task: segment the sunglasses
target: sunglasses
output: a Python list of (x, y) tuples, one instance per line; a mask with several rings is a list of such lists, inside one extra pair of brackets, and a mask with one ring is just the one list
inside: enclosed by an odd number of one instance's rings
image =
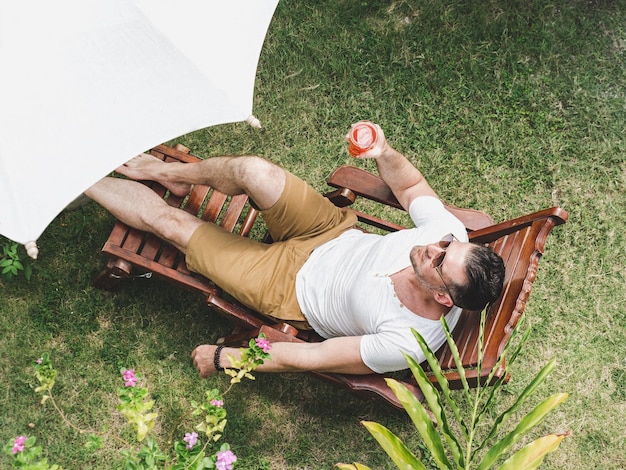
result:
[(449, 233), (442, 238), (437, 244), (442, 250), (442, 251), (432, 258), (432, 266), (438, 274), (446, 290), (452, 301), (456, 304), (449, 288), (444, 280), (442, 275), (441, 268), (445, 258), (446, 254), (446, 250), (453, 241), (456, 240), (458, 241), (455, 236), (451, 233)]

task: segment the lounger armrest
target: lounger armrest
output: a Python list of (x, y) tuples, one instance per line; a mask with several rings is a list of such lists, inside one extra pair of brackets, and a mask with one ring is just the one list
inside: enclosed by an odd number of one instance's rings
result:
[[(404, 210), (387, 184), (383, 181), (381, 177), (359, 168), (350, 166), (341, 166), (332, 173), (328, 180), (329, 185), (336, 188), (347, 188), (355, 194), (362, 197), (399, 209)], [(461, 208), (448, 204), (444, 202), (445, 208), (462, 221), (468, 231), (474, 231), (494, 224), (493, 219), (487, 214), (479, 210)]]
[(559, 207), (553, 207), (513, 219), (474, 231), (470, 235), (470, 241), (477, 243), (489, 243), (497, 239), (517, 231), (538, 221), (550, 219), (552, 223), (550, 230), (553, 226), (564, 224), (568, 218), (568, 212)]

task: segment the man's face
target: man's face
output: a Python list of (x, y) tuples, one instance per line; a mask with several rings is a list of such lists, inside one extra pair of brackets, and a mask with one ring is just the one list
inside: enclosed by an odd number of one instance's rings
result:
[(430, 289), (446, 293), (454, 301), (448, 287), (453, 284), (462, 284), (466, 281), (464, 267), (466, 255), (472, 248), (471, 243), (460, 242), (450, 234), (438, 242), (427, 245), (413, 247), (410, 253), (410, 260), (419, 282)]

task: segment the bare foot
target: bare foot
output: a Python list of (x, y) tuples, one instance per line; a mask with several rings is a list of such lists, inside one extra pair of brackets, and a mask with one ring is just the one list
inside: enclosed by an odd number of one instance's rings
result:
[(191, 185), (186, 183), (172, 182), (167, 180), (167, 173), (163, 172), (165, 162), (149, 154), (143, 153), (135, 157), (116, 169), (117, 172), (134, 180), (146, 180), (158, 182), (164, 186), (173, 194), (181, 197), (187, 195), (191, 189)]

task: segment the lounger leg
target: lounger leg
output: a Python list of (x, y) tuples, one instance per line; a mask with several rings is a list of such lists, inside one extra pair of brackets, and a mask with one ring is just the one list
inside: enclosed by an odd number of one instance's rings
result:
[(116, 289), (121, 281), (129, 278), (132, 272), (132, 264), (124, 260), (117, 258), (111, 258), (103, 270), (96, 277), (93, 282), (94, 286), (103, 290), (112, 291)]

